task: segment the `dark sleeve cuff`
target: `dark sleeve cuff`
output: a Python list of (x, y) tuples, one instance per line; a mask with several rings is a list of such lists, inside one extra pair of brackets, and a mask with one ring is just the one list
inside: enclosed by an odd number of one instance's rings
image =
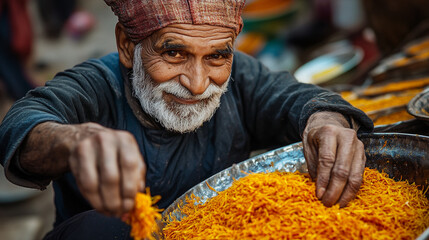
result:
[(8, 166), (5, 166), (5, 174), (8, 179), (12, 182), (16, 184), (24, 187), (35, 188), (41, 190), (45, 190), (48, 185), (50, 184), (51, 180), (51, 179), (42, 178), (38, 176), (32, 175), (22, 168), (19, 162), (19, 147), (17, 151), (14, 155), (9, 162)]
[(311, 115), (317, 112), (326, 111), (342, 113), (345, 117), (352, 128), (352, 119), (359, 124), (359, 128), (358, 133), (367, 133), (372, 132), (374, 128), (373, 121), (362, 111), (354, 107), (349, 103), (342, 98), (339, 94), (332, 92), (324, 92), (315, 96), (315, 97), (305, 104), (301, 113), (299, 124), (299, 130), (301, 137), (306, 126), (308, 120)]
[(4, 156), (0, 156), (0, 161), (3, 165), (6, 178), (11, 182), (17, 185), (30, 188), (34, 188), (44, 190), (51, 180), (43, 179), (39, 176), (35, 176), (28, 173), (20, 166), (19, 161), (20, 151), (21, 145), (28, 133), (38, 124), (48, 121), (63, 123), (59, 118), (42, 114), (30, 116), (24, 113), (21, 118), (22, 120), (18, 121), (15, 119), (10, 119), (7, 121), (2, 123), (2, 128), (0, 128), (0, 135), (5, 134), (0, 138), (0, 142), (5, 144), (0, 145), (0, 152), (4, 151)]

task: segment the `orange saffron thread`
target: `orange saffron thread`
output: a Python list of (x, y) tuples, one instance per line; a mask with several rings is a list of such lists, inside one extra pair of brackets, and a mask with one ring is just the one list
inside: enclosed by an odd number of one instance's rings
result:
[(386, 139), (381, 149), (385, 148), (387, 144), (387, 140)]
[(214, 191), (214, 192), (218, 193), (218, 191), (217, 191), (212, 187), (210, 186), (208, 182), (206, 182), (206, 184), (210, 190)]

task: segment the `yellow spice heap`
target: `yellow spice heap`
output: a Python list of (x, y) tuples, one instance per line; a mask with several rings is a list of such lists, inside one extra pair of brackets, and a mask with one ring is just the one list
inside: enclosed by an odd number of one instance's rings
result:
[(369, 98), (354, 98), (346, 92), (342, 93), (342, 97), (355, 107), (367, 113), (373, 111), (375, 111), (393, 107), (404, 106), (419, 93), (424, 89), (414, 89), (412, 90), (408, 90), (396, 95), (389, 94), (385, 95), (375, 98), (367, 99)]
[(373, 119), (375, 127), (376, 126), (381, 125), (385, 125), (408, 120), (415, 118), (407, 112), (408, 111), (404, 109), (397, 112), (392, 113), (388, 115), (382, 116), (374, 120)]
[(398, 82), (394, 82), (381, 86), (373, 86), (368, 88), (363, 91), (364, 96), (369, 96), (394, 92), (406, 90), (410, 89), (421, 88), (426, 86), (429, 85), (429, 77), (424, 77), (426, 78), (422, 78), (404, 81)]
[(154, 204), (160, 200), (160, 196), (151, 197), (149, 189), (147, 188), (145, 193), (137, 193), (135, 200), (135, 204), (133, 208), (130, 213), (129, 220), (128, 218), (127, 223), (131, 225), (131, 235), (135, 240), (148, 239), (153, 239), (152, 232), (158, 231), (158, 226), (156, 220), (161, 220), (161, 214), (162, 210), (158, 209)]
[(319, 239), (414, 239), (429, 226), (429, 201), (425, 198), (424, 193), (415, 186), (404, 181), (395, 182), (386, 175), (375, 170), (366, 169), (364, 175), (364, 182), (355, 199), (346, 207), (341, 209), (336, 205), (330, 208), (325, 207), (315, 196), (315, 183), (309, 178), (308, 174), (279, 172), (251, 174), (234, 182), (232, 186), (203, 204), (194, 205), (198, 200), (195, 196), (187, 199), (188, 204), (180, 210), (188, 216), (179, 221), (170, 221), (163, 230), (166, 239)]
[(351, 92), (341, 92), (342, 97), (355, 107), (358, 108), (368, 114), (387, 109), (395, 107), (403, 107), (403, 109), (399, 111), (393, 112), (380, 117), (376, 119), (371, 119), (374, 121), (374, 125), (379, 125), (390, 124), (402, 121), (413, 119), (414, 117), (408, 113), (405, 109), (405, 105), (418, 94), (424, 89), (419, 88), (417, 89), (412, 89), (406, 90), (394, 95), (392, 94), (388, 94), (374, 98), (359, 98)]

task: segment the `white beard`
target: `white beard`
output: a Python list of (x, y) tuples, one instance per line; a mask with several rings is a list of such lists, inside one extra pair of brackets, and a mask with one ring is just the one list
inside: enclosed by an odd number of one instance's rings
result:
[[(141, 59), (141, 43), (135, 46), (134, 54), (133, 75), (131, 80), (133, 89), (133, 94), (139, 101), (143, 110), (155, 119), (164, 127), (169, 130), (184, 133), (194, 131), (211, 118), (220, 104), (220, 99), (222, 95), (227, 89), (229, 79), (220, 87), (211, 83), (204, 93), (200, 95), (192, 95), (190, 91), (179, 83), (175, 81), (167, 81), (156, 85), (149, 75), (145, 74)], [(183, 104), (173, 101), (166, 101), (163, 97), (164, 93), (168, 93), (180, 98), (192, 100), (200, 100), (194, 104)]]

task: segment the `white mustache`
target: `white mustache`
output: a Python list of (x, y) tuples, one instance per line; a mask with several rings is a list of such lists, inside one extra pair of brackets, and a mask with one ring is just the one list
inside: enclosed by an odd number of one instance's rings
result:
[(223, 86), (218, 86), (212, 83), (208, 86), (204, 93), (203, 93), (199, 95), (194, 95), (185, 87), (179, 83), (174, 81), (168, 81), (158, 85), (156, 88), (161, 91), (176, 96), (176, 97), (191, 100), (204, 100), (223, 93), (226, 84), (222, 85)]

